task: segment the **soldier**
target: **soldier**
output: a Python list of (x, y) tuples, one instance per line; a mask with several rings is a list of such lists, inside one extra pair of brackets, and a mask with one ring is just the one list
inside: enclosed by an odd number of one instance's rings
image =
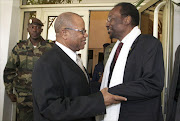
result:
[[(99, 62), (98, 63), (97, 65), (96, 63), (93, 74), (92, 81), (99, 81), (99, 80), (102, 76), (104, 69), (104, 56), (103, 59)], [(103, 43), (103, 56), (104, 54), (106, 49), (110, 44), (109, 43), (105, 43), (104, 45)], [(100, 81), (101, 83), (101, 80)]]
[(17, 121), (31, 121), (33, 120), (33, 116), (32, 95), (32, 71), (35, 63), (45, 51), (49, 50), (53, 45), (53, 42), (46, 41), (42, 38), (41, 33), (43, 29), (42, 28), (43, 24), (39, 19), (35, 18), (30, 18), (32, 19), (29, 19), (28, 27), (27, 29), (30, 35), (30, 37), (26, 40), (22, 40), (17, 43), (13, 49), (9, 58), (6, 65), (4, 72), (4, 79), (5, 89), (8, 95), (12, 102), (17, 102), (17, 113), (16, 117)]
[(112, 49), (114, 47), (115, 43), (114, 41), (113, 43), (109, 43), (111, 44), (107, 46), (104, 51), (104, 66), (106, 64), (107, 60), (108, 59)]

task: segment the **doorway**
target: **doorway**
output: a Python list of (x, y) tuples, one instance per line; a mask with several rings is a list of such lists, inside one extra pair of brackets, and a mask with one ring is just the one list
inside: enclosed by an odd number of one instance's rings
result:
[(88, 64), (87, 69), (91, 79), (94, 71), (95, 65), (96, 65), (102, 61), (103, 61), (102, 58), (104, 58), (103, 55), (103, 44), (107, 43), (111, 43), (111, 41), (108, 34), (106, 27), (106, 22), (109, 12), (109, 10), (105, 11), (90, 11), (90, 15), (89, 22), (90, 22), (89, 27), (89, 38), (88, 55)]

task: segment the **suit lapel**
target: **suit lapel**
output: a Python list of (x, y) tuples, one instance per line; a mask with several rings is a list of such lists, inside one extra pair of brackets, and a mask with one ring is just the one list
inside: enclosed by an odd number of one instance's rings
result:
[(67, 64), (65, 65), (69, 66), (69, 69), (70, 67), (73, 71), (81, 76), (86, 79), (86, 77), (84, 73), (80, 67), (65, 53), (60, 47), (55, 44), (54, 47), (56, 51), (57, 53), (58, 51), (59, 59), (63, 60), (64, 64)]
[(128, 58), (136, 46), (138, 42), (139, 38), (141, 35), (141, 33), (135, 40), (132, 45), (129, 51), (128, 56)]

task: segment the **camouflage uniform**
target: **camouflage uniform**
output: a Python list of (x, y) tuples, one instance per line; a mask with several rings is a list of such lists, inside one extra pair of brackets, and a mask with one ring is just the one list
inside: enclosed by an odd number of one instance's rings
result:
[[(114, 47), (115, 43), (110, 43), (110, 45), (109, 45), (105, 48), (105, 52), (104, 52), (104, 66), (105, 65), (109, 57), (110, 53), (111, 53), (112, 49)], [(105, 66), (104, 67), (105, 67)]]
[(35, 48), (34, 48), (32, 43), (31, 42), (29, 38), (26, 42), (26, 40), (23, 40), (18, 43), (17, 44), (13, 49), (10, 57), (9, 58), (4, 71), (4, 79), (5, 89), (8, 95), (9, 94), (13, 94), (13, 88), (15, 89), (17, 100), (17, 121), (32, 121), (33, 119), (33, 113), (32, 94), (32, 71), (35, 63), (45, 51), (49, 50), (53, 45), (53, 42), (51, 42), (45, 41), (42, 37), (41, 40)]

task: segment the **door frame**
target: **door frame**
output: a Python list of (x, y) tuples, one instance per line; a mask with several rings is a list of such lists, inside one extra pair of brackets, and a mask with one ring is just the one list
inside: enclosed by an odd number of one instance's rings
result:
[[(43, 30), (42, 34), (41, 34), (44, 39), (47, 39), (47, 26), (48, 16), (57, 16), (61, 13), (66, 12), (73, 12), (83, 16), (83, 18), (85, 22), (85, 27), (87, 31), (88, 34), (89, 30), (89, 23), (90, 19), (89, 15), (91, 10), (111, 10), (114, 6), (116, 3), (108, 3), (104, 4), (67, 4), (69, 5), (65, 4), (47, 5), (24, 5), (20, 7), (21, 9), (21, 23), (23, 23), (24, 19), (24, 14), (25, 12), (36, 11), (36, 17), (40, 19), (44, 24)], [(81, 57), (84, 65), (87, 69), (88, 53), (88, 39), (87, 37), (85, 48), (82, 50), (81, 50), (78, 52), (77, 53), (81, 54)], [(20, 35), (19, 39), (21, 40), (22, 38), (23, 28), (23, 24), (21, 24), (20, 29)]]
[[(163, 20), (162, 27), (163, 25), (162, 36), (163, 55), (164, 59), (165, 74), (164, 81), (164, 88), (162, 94), (162, 105), (164, 117), (166, 117), (165, 114), (166, 114), (167, 106), (168, 90), (170, 81), (172, 76), (173, 58), (173, 46), (172, 48), (173, 40), (173, 18), (174, 10), (173, 5), (171, 1), (172, 0), (165, 0), (166, 2), (166, 3), (163, 10)], [(162, 1), (160, 2), (157, 0), (152, 0), (139, 9), (139, 11), (140, 13), (144, 11), (150, 7), (158, 2), (159, 5)]]

